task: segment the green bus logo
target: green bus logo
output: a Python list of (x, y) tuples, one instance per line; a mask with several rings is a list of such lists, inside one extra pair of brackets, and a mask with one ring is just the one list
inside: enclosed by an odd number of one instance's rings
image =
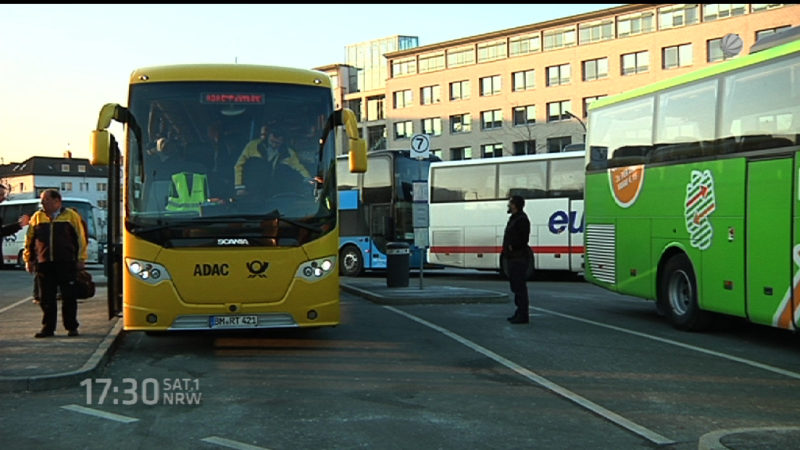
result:
[(713, 229), (711, 224), (708, 219), (709, 215), (714, 211), (716, 206), (715, 201), (713, 176), (709, 170), (700, 171), (693, 170), (686, 188), (685, 210), (686, 226), (690, 236), (690, 245), (701, 250), (705, 250), (710, 247), (713, 234)]

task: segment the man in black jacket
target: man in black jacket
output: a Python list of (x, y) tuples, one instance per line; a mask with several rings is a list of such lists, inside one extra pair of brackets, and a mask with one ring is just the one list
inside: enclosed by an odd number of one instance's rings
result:
[[(28, 225), (29, 219), (29, 215), (21, 215), (16, 223), (5, 225), (2, 224), (2, 217), (0, 217), (0, 267), (3, 263), (2, 246), (2, 238), (6, 236), (14, 234), (20, 230), (23, 227)], [(8, 191), (9, 189), (4, 185), (0, 183), (0, 203), (6, 200)]]
[(516, 307), (515, 313), (507, 319), (513, 324), (529, 323), (529, 300), (526, 282), (529, 264), (531, 264), (532, 252), (529, 246), (530, 223), (527, 216), (523, 210), (525, 202), (521, 196), (515, 195), (509, 199), (508, 210), (510, 216), (505, 229), (501, 257), (505, 259), (511, 289), (515, 296), (514, 300)]

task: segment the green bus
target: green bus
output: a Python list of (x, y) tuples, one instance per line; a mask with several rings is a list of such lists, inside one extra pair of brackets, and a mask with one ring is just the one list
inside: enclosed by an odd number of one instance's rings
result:
[(754, 323), (790, 330), (800, 329), (800, 82), (800, 26), (758, 40), (747, 55), (594, 102), (589, 109), (585, 193), (585, 279), (612, 291), (656, 301), (656, 310), (680, 330), (702, 330), (716, 313), (739, 317)]

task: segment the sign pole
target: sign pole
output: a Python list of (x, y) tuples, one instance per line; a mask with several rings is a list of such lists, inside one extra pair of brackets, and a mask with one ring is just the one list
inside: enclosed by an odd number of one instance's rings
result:
[[(422, 182), (423, 179), (421, 163), (418, 170), (418, 178), (419, 182), (414, 182), (415, 187), (413, 201), (415, 207), (412, 211), (414, 215), (415, 245), (420, 251), (419, 276), (419, 289), (423, 290), (424, 266), (424, 261), (427, 250), (428, 244), (427, 234), (424, 239), (418, 239), (417, 235), (428, 229), (428, 221), (427, 210), (423, 211), (419, 211), (424, 214), (419, 214), (417, 205), (427, 208), (428, 199), (427, 196), (427, 182)], [(411, 155), (419, 162), (430, 157), (430, 137), (425, 134), (416, 134), (411, 137)]]

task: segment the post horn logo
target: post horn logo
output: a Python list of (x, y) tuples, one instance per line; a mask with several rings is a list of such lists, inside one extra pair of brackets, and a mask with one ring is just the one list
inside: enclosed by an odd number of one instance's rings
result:
[(250, 273), (249, 278), (259, 277), (260, 278), (267, 278), (264, 273), (267, 269), (269, 265), (269, 262), (255, 260), (250, 262), (246, 263), (247, 268)]

